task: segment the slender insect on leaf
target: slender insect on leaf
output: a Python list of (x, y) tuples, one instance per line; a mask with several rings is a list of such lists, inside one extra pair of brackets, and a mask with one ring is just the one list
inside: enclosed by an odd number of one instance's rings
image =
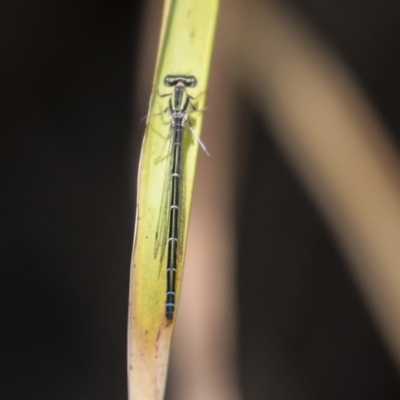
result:
[(194, 98), (187, 93), (186, 88), (197, 86), (197, 79), (193, 76), (175, 75), (169, 75), (164, 80), (165, 86), (174, 86), (173, 92), (158, 96), (163, 97), (169, 96), (169, 103), (165, 111), (169, 111), (171, 120), (170, 133), (170, 142), (166, 174), (163, 185), (163, 193), (155, 240), (155, 258), (157, 258), (158, 250), (162, 248), (160, 260), (162, 265), (165, 246), (168, 246), (167, 259), (167, 270), (166, 316), (167, 320), (172, 320), (175, 311), (177, 261), (181, 259), (183, 247), (183, 237), (185, 214), (185, 200), (184, 196), (185, 178), (184, 172), (185, 166), (185, 154), (184, 150), (185, 136), (185, 128), (187, 124), (194, 135), (196, 135), (190, 121), (190, 109), (198, 111), (192, 102)]
[(174, 322), (178, 316), (178, 304), (182, 275), (197, 157), (200, 148), (208, 153), (200, 138), (214, 35), (219, 2), (215, 0), (174, 0), (165, 3), (153, 92), (148, 94), (151, 98), (142, 148), (138, 179), (138, 193), (135, 235), (132, 260), (129, 324), (129, 400), (163, 399), (167, 369), (170, 343)]

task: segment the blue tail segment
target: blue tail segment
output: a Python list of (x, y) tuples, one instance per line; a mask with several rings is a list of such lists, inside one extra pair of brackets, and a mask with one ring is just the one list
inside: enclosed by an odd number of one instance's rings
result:
[(174, 316), (175, 306), (175, 292), (173, 291), (169, 291), (167, 292), (166, 311), (166, 316), (167, 320), (172, 320)]
[(174, 316), (175, 304), (171, 303), (166, 303), (166, 317), (168, 320), (172, 320)]

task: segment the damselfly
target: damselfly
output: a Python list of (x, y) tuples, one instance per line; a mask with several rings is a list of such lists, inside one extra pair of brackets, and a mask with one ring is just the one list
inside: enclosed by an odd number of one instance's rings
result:
[(197, 86), (197, 80), (194, 76), (182, 75), (167, 75), (164, 80), (165, 86), (174, 88), (171, 93), (159, 95), (159, 97), (169, 97), (168, 107), (160, 114), (170, 112), (170, 143), (165, 177), (163, 185), (161, 205), (155, 240), (154, 259), (160, 254), (160, 260), (163, 260), (164, 252), (167, 247), (167, 286), (165, 311), (167, 320), (173, 320), (175, 308), (177, 265), (182, 255), (184, 239), (182, 235), (185, 224), (185, 187), (184, 172), (185, 154), (184, 150), (185, 126), (187, 125), (195, 138), (207, 154), (206, 150), (193, 128), (189, 119), (190, 112), (199, 111), (192, 102), (197, 98), (187, 94), (187, 89)]

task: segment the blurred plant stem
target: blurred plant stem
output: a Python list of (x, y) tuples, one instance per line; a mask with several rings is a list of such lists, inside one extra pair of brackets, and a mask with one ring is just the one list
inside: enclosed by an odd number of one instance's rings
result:
[(238, 79), (245, 80), (249, 93), (274, 127), (276, 138), (299, 174), (329, 223), (350, 262), (353, 273), (392, 353), (400, 367), (400, 164), (398, 156), (387, 131), (368, 102), (359, 86), (338, 58), (300, 18), (274, 1), (263, 2), (259, 1), (244, 2), (236, 0), (235, 5), (240, 13), (242, 26), (234, 39), (237, 60), (240, 65)]

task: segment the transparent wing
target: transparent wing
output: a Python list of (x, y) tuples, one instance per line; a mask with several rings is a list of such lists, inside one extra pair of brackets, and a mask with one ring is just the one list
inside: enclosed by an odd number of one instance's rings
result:
[(171, 154), (172, 146), (172, 136), (171, 130), (167, 139), (169, 142), (168, 146), (168, 150), (163, 182), (162, 195), (160, 206), (160, 209), (158, 217), (157, 228), (155, 236), (154, 256), (155, 260), (160, 254), (160, 260), (162, 260), (165, 253), (168, 233), (169, 225), (170, 211), (169, 213), (172, 182), (171, 183), (172, 176), (171, 174), (173, 158)]

